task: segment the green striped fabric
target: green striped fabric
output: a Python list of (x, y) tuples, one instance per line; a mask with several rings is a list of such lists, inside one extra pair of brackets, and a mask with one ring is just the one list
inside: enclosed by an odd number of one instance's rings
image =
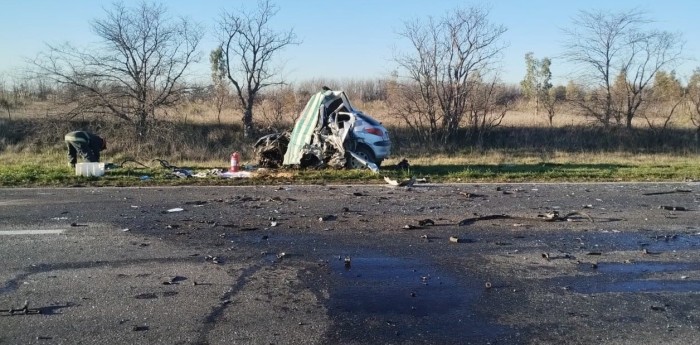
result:
[(303, 153), (303, 147), (311, 142), (312, 136), (319, 119), (319, 110), (326, 97), (333, 94), (327, 90), (328, 96), (324, 92), (320, 92), (313, 95), (302, 112), (293, 129), (288, 147), (284, 157), (283, 165), (291, 165), (300, 164)]

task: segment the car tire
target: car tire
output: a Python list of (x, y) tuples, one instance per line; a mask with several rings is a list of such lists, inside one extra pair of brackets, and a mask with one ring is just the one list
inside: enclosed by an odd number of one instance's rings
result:
[[(369, 162), (375, 163), (378, 167), (375, 156), (371, 149), (363, 145), (357, 147), (354, 151), (357, 155)], [(360, 169), (365, 167), (363, 164), (356, 160), (353, 156), (348, 154), (347, 167), (353, 169)]]

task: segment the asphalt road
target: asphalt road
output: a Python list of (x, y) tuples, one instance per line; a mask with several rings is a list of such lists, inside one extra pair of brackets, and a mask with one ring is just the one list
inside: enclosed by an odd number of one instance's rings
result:
[(380, 186), (295, 186), (122, 188), (0, 189), (0, 344), (565, 344), (687, 344), (700, 342), (700, 183), (511, 184), (417, 185), (411, 188)]

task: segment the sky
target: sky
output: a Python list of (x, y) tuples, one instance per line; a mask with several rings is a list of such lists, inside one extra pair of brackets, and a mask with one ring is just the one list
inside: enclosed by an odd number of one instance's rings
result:
[[(358, 79), (387, 77), (396, 66), (392, 60), (397, 51), (406, 52), (406, 42), (398, 34), (409, 20), (432, 17), (439, 18), (452, 9), (474, 6), (484, 6), (490, 9), (489, 19), (492, 24), (503, 25), (508, 29), (501, 39), (509, 46), (503, 51), (501, 77), (507, 83), (518, 83), (525, 75), (525, 54), (533, 51), (535, 58), (551, 58), (554, 84), (566, 84), (576, 67), (561, 59), (565, 37), (561, 30), (571, 25), (572, 19), (581, 10), (600, 10), (616, 12), (638, 9), (646, 12), (655, 28), (683, 34), (685, 59), (675, 70), (681, 79), (686, 79), (695, 68), (700, 67), (700, 25), (698, 21), (700, 0), (503, 0), (482, 1), (432, 0), (272, 0), (279, 9), (271, 24), (279, 30), (293, 29), (301, 43), (297, 46), (290, 46), (280, 53), (276, 61), (284, 66), (283, 75), (291, 82), (315, 79)], [(81, 47), (96, 43), (97, 39), (90, 29), (90, 20), (104, 18), (105, 8), (111, 8), (112, 0), (0, 0), (0, 77), (18, 75), (28, 66), (27, 61), (46, 49), (46, 45), (68, 42)], [(222, 11), (236, 11), (242, 8), (254, 9), (256, 2), (252, 0), (162, 0), (171, 15), (187, 17), (203, 26), (206, 32), (200, 45), (201, 61), (192, 70), (193, 77), (208, 82), (209, 74), (208, 53), (217, 46), (216, 22)], [(127, 6), (139, 4), (140, 0), (123, 0)]]

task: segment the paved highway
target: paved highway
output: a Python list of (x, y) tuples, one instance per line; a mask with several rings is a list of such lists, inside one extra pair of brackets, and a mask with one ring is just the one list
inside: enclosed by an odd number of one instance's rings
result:
[(384, 186), (282, 186), (222, 187), (0, 189), (0, 344), (396, 344), (685, 343), (698, 338), (700, 292), (700, 185), (692, 183), (604, 184), (507, 184), (417, 185), (409, 189)]

